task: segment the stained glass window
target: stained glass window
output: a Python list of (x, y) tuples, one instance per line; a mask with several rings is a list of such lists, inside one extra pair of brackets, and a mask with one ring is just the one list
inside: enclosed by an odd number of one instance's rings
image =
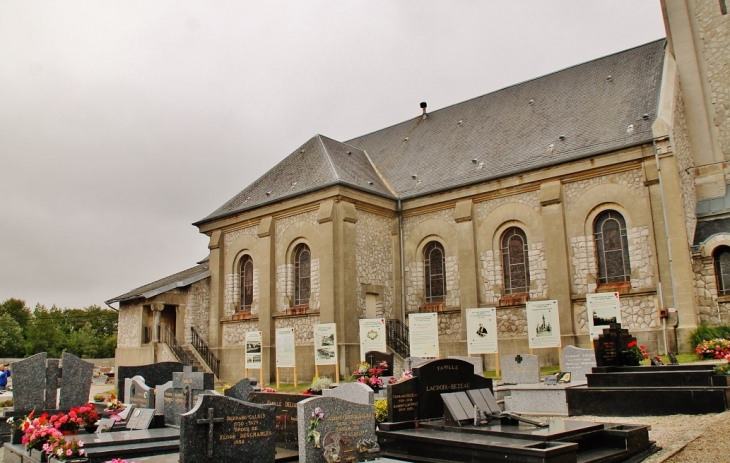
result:
[(716, 281), (718, 290), (718, 296), (723, 296), (730, 295), (730, 247), (722, 246), (717, 248), (713, 254)]
[(627, 234), (625, 221), (621, 214), (612, 210), (601, 212), (596, 219), (594, 229), (598, 266), (599, 284), (617, 283), (630, 281), (630, 266)]
[(445, 259), (443, 246), (439, 243), (434, 241), (427, 244), (424, 250), (425, 284), (425, 302), (444, 302), (446, 293), (445, 272)]
[(311, 254), (308, 246), (304, 244), (299, 244), (295, 250), (294, 257), (294, 269), (295, 291), (294, 304), (297, 305), (307, 304), (309, 302), (311, 290)]
[(240, 268), (240, 286), (241, 290), (239, 311), (250, 311), (253, 301), (253, 264), (251, 256), (247, 255), (241, 259)]
[(529, 292), (529, 271), (528, 252), (526, 236), (522, 230), (516, 227), (511, 227), (504, 232), (502, 240), (503, 271), (504, 277), (505, 294), (512, 294), (525, 293)]

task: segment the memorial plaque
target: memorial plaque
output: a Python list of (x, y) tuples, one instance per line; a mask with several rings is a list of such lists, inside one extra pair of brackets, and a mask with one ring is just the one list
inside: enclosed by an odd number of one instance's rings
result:
[(253, 392), (248, 397), (248, 401), (252, 403), (263, 404), (270, 404), (276, 406), (276, 438), (277, 446), (293, 450), (297, 450), (298, 431), (297, 426), (298, 421), (297, 414), (297, 403), (312, 397), (299, 394), (268, 393), (258, 392)]
[(79, 358), (74, 355), (64, 352), (61, 359), (62, 371), (59, 398), (59, 408), (62, 410), (69, 410), (74, 407), (79, 407), (88, 403), (92, 381), (94, 365)]
[(418, 378), (410, 378), (397, 383), (387, 386), (387, 394), (388, 418), (389, 422), (399, 422), (416, 421), (418, 418), (419, 402), (418, 391)]
[[(29, 357), (25, 359), (14, 362), (12, 366), (13, 392), (14, 408), (16, 412), (29, 412), (35, 409), (45, 409), (46, 375), (46, 364), (47, 354), (44, 352)], [(54, 390), (54, 403), (55, 401), (55, 388)]]
[(182, 416), (180, 432), (180, 463), (214, 463), (232, 461), (273, 462), (275, 458), (275, 407), (271, 405), (262, 405), (248, 403), (220, 395), (202, 395), (192, 410)]
[(432, 360), (414, 369), (412, 374), (418, 379), (419, 395), (419, 419), (438, 418), (443, 416), (443, 403), (440, 394), (444, 393), (464, 391), (468, 389), (487, 388), (492, 389), (492, 380), (474, 374), (473, 364), (457, 359), (450, 359)]
[(502, 382), (506, 384), (535, 384), (540, 383), (540, 375), (539, 358), (537, 355), (523, 354), (507, 355), (500, 357), (502, 378)]
[(149, 387), (141, 380), (136, 377), (136, 378), (124, 380), (130, 383), (128, 391), (128, 398), (127, 402), (133, 405), (137, 408), (146, 409), (155, 409), (155, 389)]
[(569, 345), (562, 349), (561, 355), (562, 363), (562, 368), (564, 371), (571, 372), (571, 379), (574, 381), (586, 381), (586, 377), (585, 375), (592, 372), (592, 368), (596, 366), (596, 361), (595, 352), (591, 349), (584, 349)]
[(257, 380), (249, 378), (243, 378), (233, 386), (224, 390), (224, 394), (225, 396), (234, 398), (239, 400), (248, 401), (249, 394), (253, 392), (260, 391), (261, 389), (257, 384)]
[(95, 433), (101, 433), (110, 432), (114, 426), (116, 422), (113, 418), (100, 418), (96, 423), (97, 428)]
[(322, 453), (322, 449), (316, 449), (312, 442), (308, 442), (310, 418), (318, 407), (324, 415), (319, 422), (316, 430), (319, 435), (320, 442), (329, 432), (336, 432), (356, 442), (363, 440), (376, 440), (375, 429), (374, 406), (355, 403), (332, 397), (314, 397), (302, 401), (297, 404), (297, 414), (300, 418), (298, 422), (299, 461), (310, 463), (326, 463)]
[(131, 413), (128, 418), (126, 428), (132, 430), (144, 430), (148, 429), (153, 418), (155, 413), (155, 409), (149, 408), (151, 409), (135, 408)]
[(159, 362), (159, 363), (137, 366), (120, 366), (117, 370), (116, 375), (119, 392), (118, 400), (125, 402), (125, 397), (123, 393), (124, 380), (138, 375), (145, 378), (145, 384), (150, 387), (155, 387), (156, 385), (163, 384), (172, 380), (172, 372), (183, 372), (185, 365), (179, 362)]
[(324, 389), (322, 392), (322, 396), (335, 397), (354, 402), (363, 404), (372, 405), (374, 404), (374, 393), (371, 387), (357, 381), (356, 382), (346, 383), (334, 388), (328, 389)]

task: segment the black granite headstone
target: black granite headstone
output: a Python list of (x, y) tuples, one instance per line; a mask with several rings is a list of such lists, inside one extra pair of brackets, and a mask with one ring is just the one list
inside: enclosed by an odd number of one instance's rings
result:
[[(45, 408), (45, 398), (46, 364), (47, 354), (43, 352), (13, 363), (12, 368), (14, 409), (18, 412), (29, 412), (35, 409), (41, 409)], [(54, 409), (55, 407), (55, 394), (54, 396)]]
[(492, 380), (475, 374), (473, 364), (459, 359), (448, 358), (430, 361), (413, 369), (413, 374), (418, 380), (418, 398), (419, 406), (418, 419), (439, 418), (443, 416), (443, 403), (440, 394), (445, 393), (485, 388), (492, 389)]
[(277, 446), (293, 450), (297, 450), (297, 425), (298, 421), (297, 412), (297, 403), (311, 397), (300, 394), (266, 393), (261, 392), (253, 392), (248, 395), (248, 401), (252, 403), (276, 405), (276, 438)]
[(229, 461), (240, 461), (271, 462), (275, 461), (275, 407), (271, 405), (261, 405), (248, 403), (220, 395), (202, 395), (192, 410), (182, 416), (180, 432), (180, 463), (213, 463)]
[(225, 396), (234, 398), (239, 400), (248, 401), (249, 394), (256, 391), (260, 391), (261, 388), (257, 385), (257, 379), (243, 378), (233, 386), (224, 390), (224, 394)]
[(416, 421), (418, 418), (419, 402), (418, 390), (418, 378), (410, 378), (388, 386), (387, 388), (388, 422), (399, 422)]
[(621, 324), (615, 323), (604, 329), (603, 332), (594, 343), (596, 361), (597, 367), (614, 366), (623, 366), (627, 365), (627, 358), (626, 353), (628, 349), (628, 344), (637, 340), (631, 336), (627, 329), (622, 329)]
[(382, 376), (392, 376), (394, 358), (394, 354), (390, 352), (390, 354), (377, 351), (369, 351), (365, 353), (365, 361), (371, 365), (371, 368), (375, 368), (383, 361), (387, 362), (388, 368), (382, 372)]
[(180, 415), (191, 410), (198, 400), (198, 396), (214, 389), (213, 374), (200, 372), (183, 371), (183, 372), (173, 372), (173, 387), (164, 391), (164, 419), (166, 425), (180, 426)]
[(64, 352), (61, 359), (62, 366), (59, 405), (60, 410), (69, 410), (74, 407), (78, 407), (82, 406), (88, 402), (89, 398), (94, 365), (75, 356)]
[(119, 391), (118, 399), (124, 403), (125, 399), (123, 391), (124, 380), (139, 375), (145, 378), (146, 385), (150, 387), (155, 387), (156, 385), (165, 383), (172, 380), (172, 372), (183, 372), (185, 365), (179, 362), (158, 362), (160, 363), (136, 366), (121, 366), (117, 368), (116, 376), (117, 380), (117, 387)]

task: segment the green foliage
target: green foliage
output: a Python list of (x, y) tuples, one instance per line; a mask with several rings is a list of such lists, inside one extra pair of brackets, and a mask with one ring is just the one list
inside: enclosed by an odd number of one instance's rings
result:
[(18, 322), (7, 312), (5, 312), (0, 315), (0, 357), (11, 358), (18, 357), (22, 357), (24, 353), (24, 342), (22, 329)]
[(691, 346), (696, 347), (706, 341), (716, 339), (730, 339), (730, 325), (718, 325), (712, 326), (705, 324), (701, 324), (695, 330), (690, 333), (690, 342)]
[(378, 423), (386, 422), (388, 419), (388, 410), (387, 399), (379, 399), (375, 401), (375, 418)]
[(25, 330), (29, 323), (32, 317), (32, 314), (29, 308), (25, 306), (25, 301), (18, 299), (10, 298), (0, 304), (0, 315), (7, 313), (18, 323), (22, 330)]

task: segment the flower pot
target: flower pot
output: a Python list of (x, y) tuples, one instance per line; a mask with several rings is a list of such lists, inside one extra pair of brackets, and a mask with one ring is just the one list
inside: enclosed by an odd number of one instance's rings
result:
[(77, 435), (79, 433), (78, 429), (74, 430), (61, 430), (61, 433), (65, 436), (73, 435)]
[(41, 462), (46, 462), (48, 461), (48, 457), (46, 453), (41, 450), (33, 448), (30, 450), (30, 454), (31, 458), (35, 459)]
[(96, 432), (97, 426), (98, 425), (95, 424), (91, 425), (85, 425), (84, 428), (87, 433), (92, 434)]
[(62, 460), (60, 460), (54, 457), (50, 457), (49, 463), (88, 463), (90, 459), (83, 457), (76, 457), (72, 459)]
[(21, 444), (24, 433), (21, 429), (15, 429), (11, 434), (11, 444)]

